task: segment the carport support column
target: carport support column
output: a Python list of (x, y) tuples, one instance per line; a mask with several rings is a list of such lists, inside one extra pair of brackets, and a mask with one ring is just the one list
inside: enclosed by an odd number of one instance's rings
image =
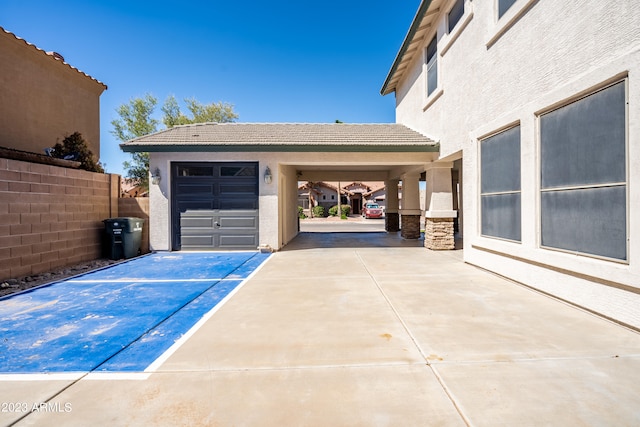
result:
[(385, 181), (385, 230), (388, 232), (397, 232), (400, 230), (399, 211), (399, 202), (398, 191), (399, 179), (392, 179)]
[(452, 162), (430, 163), (426, 169), (426, 181), (427, 185), (425, 223), (425, 237), (424, 244), (426, 248), (434, 250), (449, 250), (454, 249), (455, 245), (454, 240), (454, 219), (457, 215), (457, 211), (453, 210), (453, 201), (452, 180), (451, 171), (453, 166)]
[(405, 239), (416, 239), (420, 238), (420, 219), (422, 211), (420, 204), (419, 185), (420, 173), (407, 173), (402, 176), (402, 205), (400, 210), (401, 220), (401, 236)]

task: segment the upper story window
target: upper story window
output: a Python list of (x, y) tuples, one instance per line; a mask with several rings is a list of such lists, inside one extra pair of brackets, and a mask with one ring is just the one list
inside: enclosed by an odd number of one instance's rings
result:
[(448, 31), (450, 34), (460, 20), (464, 14), (464, 0), (456, 0), (452, 8), (447, 16), (448, 26)]
[(427, 74), (427, 96), (431, 95), (434, 92), (438, 85), (437, 64), (437, 35), (435, 35), (432, 40), (427, 47), (426, 52)]
[(506, 12), (516, 1), (517, 0), (498, 0), (498, 18), (501, 18)]

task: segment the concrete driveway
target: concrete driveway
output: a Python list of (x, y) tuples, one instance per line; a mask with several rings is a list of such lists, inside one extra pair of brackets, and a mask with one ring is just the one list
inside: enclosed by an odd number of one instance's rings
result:
[(83, 426), (89, 425), (298, 426), (549, 426), (640, 426), (640, 334), (461, 262), (460, 252), (433, 252), (420, 247), (421, 241), (404, 241), (393, 233), (303, 233), (282, 251), (273, 255), (260, 271), (151, 374), (125, 377), (92, 376), (25, 381), (19, 378), (4, 378), (0, 388), (0, 401), (33, 404), (44, 401), (42, 410), (0, 413), (0, 424)]

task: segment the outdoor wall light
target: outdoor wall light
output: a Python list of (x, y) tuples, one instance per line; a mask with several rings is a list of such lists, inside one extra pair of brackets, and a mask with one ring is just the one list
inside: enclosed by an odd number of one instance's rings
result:
[(264, 182), (267, 184), (271, 184), (272, 180), (272, 176), (270, 168), (267, 166), (264, 173)]
[(159, 168), (156, 167), (154, 171), (151, 176), (152, 185), (153, 184), (158, 186), (161, 180), (161, 177)]

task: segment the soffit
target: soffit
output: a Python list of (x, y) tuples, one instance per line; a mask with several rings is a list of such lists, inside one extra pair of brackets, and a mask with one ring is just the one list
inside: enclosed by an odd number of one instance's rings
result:
[(421, 55), (421, 48), (426, 41), (427, 37), (433, 34), (434, 29), (437, 25), (443, 3), (447, 0), (423, 0), (389, 72), (381, 90), (381, 95), (386, 95), (396, 91), (398, 85), (403, 78), (409, 67), (417, 57)]

